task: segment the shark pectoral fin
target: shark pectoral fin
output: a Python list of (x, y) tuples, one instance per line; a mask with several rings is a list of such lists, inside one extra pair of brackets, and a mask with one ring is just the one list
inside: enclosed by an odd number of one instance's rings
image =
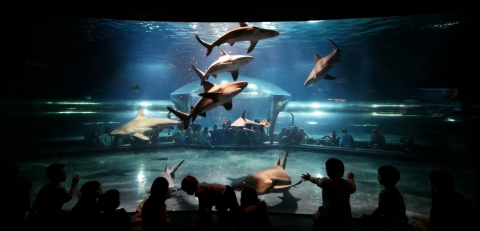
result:
[(302, 183), (302, 180), (301, 180), (296, 183), (291, 185), (294, 187)]
[(319, 53), (315, 53), (315, 61), (317, 61), (323, 58), (323, 57), (318, 54)]
[(197, 115), (200, 115), (198, 116), (206, 117), (206, 113), (202, 113)]
[(229, 111), (233, 108), (233, 104), (231, 100), (228, 102), (227, 102), (224, 104), (223, 105), (226, 110)]
[(217, 78), (217, 74), (215, 74), (211, 76), (215, 77), (213, 78)]
[(146, 141), (150, 140), (148, 137), (140, 133), (134, 133), (132, 134), (135, 138), (136, 137), (143, 140), (148, 140)]
[(208, 92), (204, 93), (198, 94), (202, 97), (208, 98), (213, 100), (216, 104), (219, 100), (219, 97), (220, 93), (209, 93)]
[(247, 51), (247, 53), (250, 53), (255, 47), (258, 41), (250, 41), (250, 45)]
[(324, 79), (329, 80), (333, 80), (337, 78), (337, 77), (332, 76), (328, 74), (324, 77)]
[(228, 43), (231, 45), (229, 46), (233, 46), (235, 42)]
[(235, 82), (237, 79), (239, 74), (239, 70), (237, 69), (238, 70), (234, 70), (230, 72)]

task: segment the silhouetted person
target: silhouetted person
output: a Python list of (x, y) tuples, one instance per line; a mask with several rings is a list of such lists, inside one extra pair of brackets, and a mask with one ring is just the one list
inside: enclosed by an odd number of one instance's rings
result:
[(99, 226), (102, 231), (110, 230), (123, 231), (129, 231), (130, 229), (132, 220), (129, 215), (124, 208), (117, 209), (120, 205), (121, 200), (120, 199), (120, 192), (115, 189), (111, 189), (104, 193), (100, 196), (97, 202), (99, 207), (103, 212), (100, 217)]
[(247, 186), (242, 189), (240, 203), (241, 201), (240, 209), (240, 213), (238, 217), (237, 223), (239, 228), (245, 230), (249, 229), (252, 230), (263, 230), (271, 228), (270, 224), (270, 220), (267, 211), (267, 205), (265, 201), (260, 201), (257, 194), (256, 190), (252, 186)]
[(343, 178), (345, 166), (341, 160), (334, 158), (329, 158), (325, 164), (328, 177), (317, 178), (312, 176), (308, 173), (302, 174), (301, 178), (306, 181), (307, 180), (315, 184), (322, 189), (322, 196), (323, 204), (315, 213), (313, 218), (314, 230), (351, 230), (351, 225), (350, 225), (352, 216), (350, 202), (350, 194), (353, 194), (356, 190), (356, 186), (354, 180), (354, 175), (351, 171), (347, 175), (348, 180)]
[(41, 230), (44, 228), (50, 230), (61, 230), (65, 224), (66, 214), (62, 209), (64, 203), (70, 201), (76, 189), (76, 186), (80, 178), (78, 175), (74, 176), (68, 193), (65, 188), (59, 184), (67, 179), (66, 168), (67, 167), (63, 164), (58, 163), (49, 165), (46, 169), (46, 176), (50, 182), (42, 186), (33, 204), (28, 216), (28, 219), (32, 221), (35, 228)]
[(385, 137), (382, 134), (381, 135), (377, 129), (373, 129), (372, 132), (372, 134), (370, 138), (369, 147), (371, 149), (383, 149), (386, 143)]
[(101, 143), (99, 136), (99, 132), (96, 130), (92, 131), (87, 131), (84, 137), (84, 141), (86, 146), (89, 147), (98, 147)]
[(235, 133), (234, 137), (235, 141), (236, 146), (237, 145), (251, 145), (252, 143), (248, 134), (246, 130), (242, 129), (238, 129), (230, 131)]
[(352, 148), (354, 143), (354, 138), (349, 134), (348, 133), (346, 129), (342, 129), (342, 134), (339, 139), (339, 146), (341, 147)]
[(199, 225), (202, 227), (210, 227), (212, 220), (212, 208), (214, 205), (217, 211), (218, 224), (220, 227), (229, 225), (228, 221), (229, 217), (228, 208), (231, 213), (238, 213), (239, 205), (234, 190), (231, 186), (214, 183), (204, 183), (206, 182), (199, 183), (197, 179), (191, 175), (187, 175), (182, 181), (181, 186), (182, 190), (186, 192), (189, 195), (194, 195), (198, 198), (199, 208)]
[(302, 137), (301, 132), (299, 130), (297, 125), (293, 125), (295, 126), (291, 126), (290, 133), (290, 144), (300, 144)]
[(213, 129), (214, 130), (210, 131), (211, 136), (211, 140), (210, 141), (212, 145), (221, 145), (223, 140), (222, 131), (217, 129), (217, 125), (213, 125)]
[(1, 192), (0, 197), (2, 200), (0, 212), (0, 220), (4, 225), (9, 223), (12, 224), (18, 224), (17, 229), (22, 229), (26, 228), (24, 220), (25, 214), (30, 208), (30, 191), (32, 187), (32, 183), (26, 178), (22, 176), (18, 176), (19, 169), (17, 163), (3, 163), (0, 167), (0, 184), (2, 188), (0, 191)]
[(199, 140), (201, 144), (206, 145), (210, 145), (211, 136), (208, 130), (208, 127), (204, 127), (203, 131), (201, 131), (201, 133), (199, 137)]
[(147, 231), (170, 230), (173, 229), (173, 224), (168, 217), (167, 212), (166, 206), (165, 202), (169, 184), (167, 180), (162, 177), (156, 178), (151, 187), (151, 194), (149, 198), (144, 202), (141, 212), (143, 226), (143, 230)]
[(362, 222), (362, 230), (369, 231), (407, 231), (407, 226), (408, 218), (406, 215), (406, 207), (402, 195), (395, 185), (400, 179), (401, 176), (399, 171), (395, 167), (387, 165), (388, 166), (381, 166), (378, 170), (378, 176), (377, 178), (379, 183), (384, 186), (384, 189), (380, 191), (378, 198), (378, 205), (375, 211), (364, 213), (360, 219)]
[(310, 137), (306, 132), (304, 128), (301, 128), (299, 129), (300, 133), (300, 144), (306, 144), (306, 138), (310, 138)]
[(173, 131), (172, 134), (173, 142), (176, 143), (185, 143), (185, 131), (183, 131), (178, 127), (180, 126), (175, 126)]
[(97, 203), (97, 199), (102, 195), (102, 190), (100, 182), (96, 181), (89, 181), (84, 183), (80, 189), (81, 196), (71, 211), (69, 220), (75, 224), (74, 230), (80, 230), (78, 231), (87, 230), (100, 230), (99, 222), (101, 211)]
[(114, 142), (114, 138), (111, 134), (110, 136), (111, 129), (110, 128), (106, 128), (104, 133), (100, 136), (100, 146), (104, 146), (108, 147), (113, 146)]
[(442, 169), (431, 171), (428, 176), (429, 178), (429, 185), (431, 189), (432, 206), (430, 212), (430, 219), (413, 215), (412, 220), (423, 223), (422, 225), (426, 227), (428, 231), (449, 230), (473, 230), (476, 225), (477, 212), (472, 204), (461, 194), (453, 188), (454, 183), (454, 179), (453, 175), (450, 171)]
[(284, 144), (289, 143), (290, 137), (290, 135), (288, 131), (284, 126), (281, 130), (281, 131), (278, 136), (278, 142), (282, 144)]
[(332, 130), (331, 134), (323, 136), (321, 139), (323, 140), (324, 139), (329, 139), (331, 144), (331, 145), (336, 146), (340, 145), (339, 144), (339, 139), (335, 130)]

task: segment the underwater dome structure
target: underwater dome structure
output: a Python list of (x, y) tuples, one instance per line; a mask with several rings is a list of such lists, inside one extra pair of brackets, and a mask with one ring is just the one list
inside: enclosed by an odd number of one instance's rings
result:
[[(248, 82), (248, 86), (239, 94), (234, 99), (235, 101), (240, 100), (245, 101), (242, 103), (236, 103), (244, 106), (240, 110), (244, 111), (244, 108), (255, 108), (256, 112), (266, 118), (271, 118), (270, 121), (271, 127), (269, 130), (273, 134), (276, 118), (286, 102), (290, 101), (291, 97), (290, 93), (289, 93), (275, 85), (259, 79), (245, 76), (239, 76), (238, 81), (244, 81)], [(188, 112), (192, 106), (193, 107), (200, 97), (199, 94), (204, 92), (203, 86), (199, 84), (201, 80), (197, 80), (186, 85), (172, 92), (170, 98), (174, 104), (177, 110)], [(220, 78), (209, 78), (207, 81), (217, 85), (231, 81), (231, 79), (222, 77)], [(269, 110), (262, 113), (258, 111), (267, 109)], [(253, 110), (249, 110), (250, 115)], [(271, 133), (269, 137), (274, 137)]]

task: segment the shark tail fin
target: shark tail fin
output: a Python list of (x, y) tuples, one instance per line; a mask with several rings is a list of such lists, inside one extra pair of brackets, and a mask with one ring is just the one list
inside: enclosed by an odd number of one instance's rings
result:
[(180, 119), (183, 121), (183, 126), (184, 124), (183, 130), (185, 130), (189, 127), (190, 121), (189, 114), (188, 114), (181, 112), (169, 107), (167, 107), (167, 109)]
[(206, 56), (210, 56), (208, 55), (212, 52), (213, 46), (211, 43), (206, 42), (198, 37), (198, 35), (195, 35), (198, 42), (202, 45), (207, 49), (205, 57)]
[(325, 39), (327, 39), (329, 41), (341, 52), (341, 50), (339, 46), (334, 42), (328, 38), (326, 36)]
[(199, 69), (193, 65), (192, 66), (193, 69), (201, 80), (201, 85), (203, 85), (206, 79), (205, 73), (203, 72)]

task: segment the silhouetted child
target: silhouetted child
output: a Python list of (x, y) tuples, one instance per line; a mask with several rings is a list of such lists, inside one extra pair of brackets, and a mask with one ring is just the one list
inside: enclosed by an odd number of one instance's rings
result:
[[(477, 212), (472, 204), (464, 196), (454, 189), (454, 178), (452, 173), (447, 170), (442, 169), (431, 171), (428, 176), (429, 178), (429, 185), (431, 189), (432, 206), (430, 212), (430, 218), (416, 216), (412, 216), (414, 226), (419, 226), (424, 228), (423, 230), (433, 231), (442, 230), (473, 230), (476, 225), (476, 217)], [(421, 221), (421, 225), (417, 223)]]
[(173, 229), (173, 224), (168, 217), (167, 212), (166, 206), (165, 202), (169, 184), (167, 180), (163, 177), (156, 178), (151, 187), (151, 194), (149, 198), (145, 202), (141, 211), (142, 222), (144, 231), (148, 231), (169, 230)]
[(378, 170), (378, 182), (385, 187), (380, 192), (378, 198), (378, 207), (372, 212), (364, 213), (360, 219), (362, 224), (362, 230), (383, 231), (392, 231), (407, 230), (408, 217), (406, 215), (406, 209), (402, 194), (399, 191), (394, 185), (399, 181), (401, 176), (399, 171), (395, 167), (387, 165), (388, 166), (381, 166)]
[(351, 230), (350, 224), (351, 218), (350, 194), (353, 194), (356, 190), (356, 186), (354, 180), (354, 175), (351, 171), (347, 175), (348, 180), (342, 178), (344, 174), (344, 165), (341, 160), (334, 158), (329, 158), (325, 164), (328, 177), (323, 177), (319, 178), (313, 177), (308, 173), (304, 174), (301, 176), (303, 180), (307, 180), (315, 184), (322, 189), (322, 196), (323, 204), (315, 213), (313, 217), (314, 229), (317, 230)]
[[(17, 163), (3, 163), (0, 167), (0, 184), (2, 187), (0, 199), (1, 197), (3, 201), (1, 204), (0, 215), (0, 220), (2, 224), (16, 224), (24, 226), (24, 220), (25, 214), (30, 208), (30, 191), (32, 187), (32, 183), (26, 178), (22, 176), (18, 176), (19, 169)], [(17, 227), (19, 230), (25, 227)]]
[(231, 186), (214, 183), (204, 183), (206, 182), (199, 183), (195, 177), (188, 175), (182, 180), (181, 187), (188, 195), (194, 195), (198, 198), (199, 206), (199, 225), (203, 227), (207, 227), (211, 225), (212, 219), (212, 208), (214, 205), (217, 211), (218, 225), (223, 226), (228, 225), (228, 208), (232, 213), (237, 213), (239, 208), (235, 192)]
[(241, 229), (248, 229), (257, 230), (261, 229), (263, 230), (273, 228), (270, 224), (270, 220), (267, 211), (267, 205), (265, 201), (260, 201), (257, 194), (256, 190), (252, 186), (247, 186), (241, 191), (241, 196), (240, 203), (241, 201), (239, 218), (237, 221), (238, 227)]
[(143, 231), (142, 213), (143, 206), (147, 199), (149, 198), (145, 198), (137, 207), (132, 221), (130, 231)]
[(117, 209), (120, 205), (120, 192), (115, 189), (111, 189), (106, 192), (100, 196), (97, 202), (99, 207), (103, 212), (100, 217), (100, 230), (109, 230), (126, 231), (130, 230), (130, 227), (132, 220), (124, 208)]
[(101, 213), (101, 211), (97, 204), (97, 200), (102, 194), (102, 188), (100, 182), (96, 181), (89, 181), (84, 183), (80, 189), (81, 196), (74, 207), (72, 209), (70, 215), (70, 220), (76, 225), (74, 230), (99, 230), (99, 220)]
[(74, 193), (80, 177), (76, 174), (72, 179), (72, 184), (68, 193), (65, 188), (60, 185), (60, 183), (65, 181), (67, 176), (66, 171), (66, 167), (64, 164), (56, 163), (57, 164), (52, 164), (46, 168), (46, 175), (50, 182), (42, 186), (42, 187), (38, 193), (30, 211), (28, 217), (33, 223), (37, 229), (46, 228), (50, 230), (54, 229), (66, 228), (61, 226), (66, 218), (66, 215), (62, 209), (62, 207), (66, 202), (70, 201)]

